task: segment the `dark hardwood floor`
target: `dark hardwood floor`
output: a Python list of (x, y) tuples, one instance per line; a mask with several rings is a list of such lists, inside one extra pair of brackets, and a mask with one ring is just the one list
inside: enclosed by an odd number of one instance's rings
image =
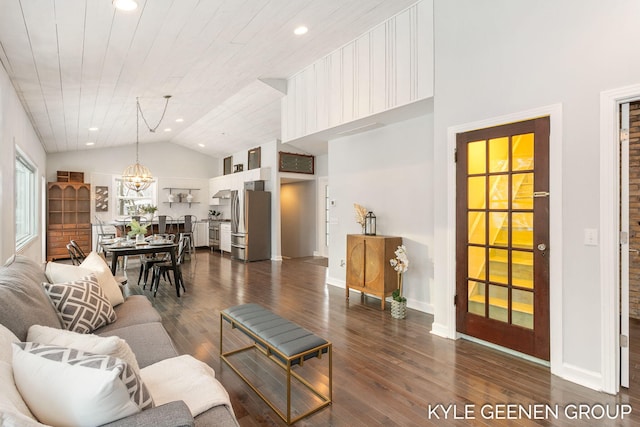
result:
[[(343, 289), (325, 284), (326, 267), (305, 260), (267, 261), (244, 264), (205, 250), (199, 250), (195, 258), (183, 264), (187, 291), (180, 299), (176, 297), (175, 290), (163, 282), (156, 298), (150, 297), (162, 316), (164, 324), (181, 353), (189, 353), (210, 365), (231, 396), (232, 405), (241, 426), (282, 426), (286, 424), (219, 358), (219, 313), (223, 308), (242, 303), (255, 302), (331, 341), (333, 345), (333, 404), (298, 422), (298, 426), (447, 425), (572, 426), (577, 425), (640, 426), (640, 384), (640, 322), (632, 322), (632, 383), (630, 389), (614, 396), (584, 388), (551, 375), (549, 368), (464, 340), (448, 340), (430, 334), (433, 316), (410, 309), (406, 320), (391, 319), (389, 310), (379, 311), (379, 300), (368, 296), (363, 302), (354, 292), (347, 304)], [(494, 419), (510, 417), (503, 404), (515, 405), (509, 408), (553, 408), (557, 405), (558, 417), (538, 413), (538, 419)], [(633, 412), (622, 419), (592, 419), (601, 415), (601, 408), (609, 408), (610, 414), (625, 407), (619, 405), (631, 405)], [(325, 360), (313, 360), (304, 364), (317, 379), (323, 379)], [(130, 279), (137, 280), (138, 264), (130, 260), (127, 274)], [(573, 419), (572, 405), (585, 405), (581, 419)], [(430, 412), (436, 404), (455, 405), (445, 417), (442, 407)], [(453, 419), (465, 417), (465, 406), (474, 419)], [(225, 351), (229, 348), (225, 329)]]

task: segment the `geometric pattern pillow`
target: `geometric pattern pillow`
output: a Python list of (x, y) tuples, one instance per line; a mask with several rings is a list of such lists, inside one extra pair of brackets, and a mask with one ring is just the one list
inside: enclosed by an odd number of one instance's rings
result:
[(107, 423), (154, 406), (152, 398), (138, 374), (123, 360), (105, 355), (96, 355), (69, 348), (27, 342), (14, 344), (14, 375), (17, 386), (29, 407), (40, 422), (55, 425), (98, 425)]
[(80, 280), (58, 284), (43, 283), (44, 288), (60, 315), (66, 329), (80, 333), (89, 333), (116, 320), (116, 314), (111, 304), (104, 294), (94, 275), (93, 274)]

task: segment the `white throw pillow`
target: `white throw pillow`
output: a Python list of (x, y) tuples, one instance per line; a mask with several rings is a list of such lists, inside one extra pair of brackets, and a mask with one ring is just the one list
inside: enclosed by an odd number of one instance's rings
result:
[(143, 381), (148, 388), (156, 406), (178, 400), (183, 400), (194, 417), (215, 406), (225, 405), (233, 412), (228, 393), (215, 377), (215, 372), (211, 367), (189, 355), (184, 355), (166, 359), (141, 369), (141, 374)]
[(95, 426), (111, 422), (136, 413), (141, 410), (153, 407), (153, 402), (146, 388), (138, 376), (124, 361), (108, 356), (96, 355), (62, 347), (47, 346), (34, 343), (13, 344), (14, 377), (17, 387), (28, 406), (40, 422), (57, 426)]
[(94, 354), (106, 355), (122, 359), (138, 374), (140, 374), (140, 369), (135, 355), (126, 341), (116, 336), (104, 337), (91, 334), (82, 334), (66, 330), (53, 328), (39, 325), (33, 325), (28, 329), (27, 341), (32, 342), (49, 345), (71, 348)]
[(80, 280), (64, 283), (51, 284), (43, 283), (44, 289), (55, 307), (58, 311), (66, 329), (81, 333), (89, 333), (116, 320), (116, 314), (93, 274)]
[(48, 262), (46, 268), (45, 273), (50, 283), (60, 283), (78, 280), (89, 275), (90, 273), (94, 273), (99, 283), (112, 306), (116, 306), (124, 302), (124, 298), (117, 282), (112, 274), (110, 269), (102, 257), (98, 254), (92, 251), (82, 263), (78, 266), (53, 262)]

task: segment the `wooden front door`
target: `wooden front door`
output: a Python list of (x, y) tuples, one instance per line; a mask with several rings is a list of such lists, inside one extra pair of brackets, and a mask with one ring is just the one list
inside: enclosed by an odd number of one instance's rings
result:
[(549, 361), (549, 239), (549, 117), (457, 134), (457, 330), (462, 333)]

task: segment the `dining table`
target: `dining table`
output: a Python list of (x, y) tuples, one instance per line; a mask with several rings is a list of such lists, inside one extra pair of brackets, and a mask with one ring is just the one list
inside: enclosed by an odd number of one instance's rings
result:
[(142, 242), (137, 242), (128, 240), (116, 239), (112, 239), (100, 243), (104, 251), (112, 256), (111, 265), (111, 271), (114, 276), (117, 269), (118, 257), (164, 253), (169, 253), (173, 269), (175, 273), (176, 289), (177, 296), (180, 297), (180, 289), (184, 287), (181, 269), (177, 264), (176, 251), (179, 245), (171, 241), (153, 240)]

